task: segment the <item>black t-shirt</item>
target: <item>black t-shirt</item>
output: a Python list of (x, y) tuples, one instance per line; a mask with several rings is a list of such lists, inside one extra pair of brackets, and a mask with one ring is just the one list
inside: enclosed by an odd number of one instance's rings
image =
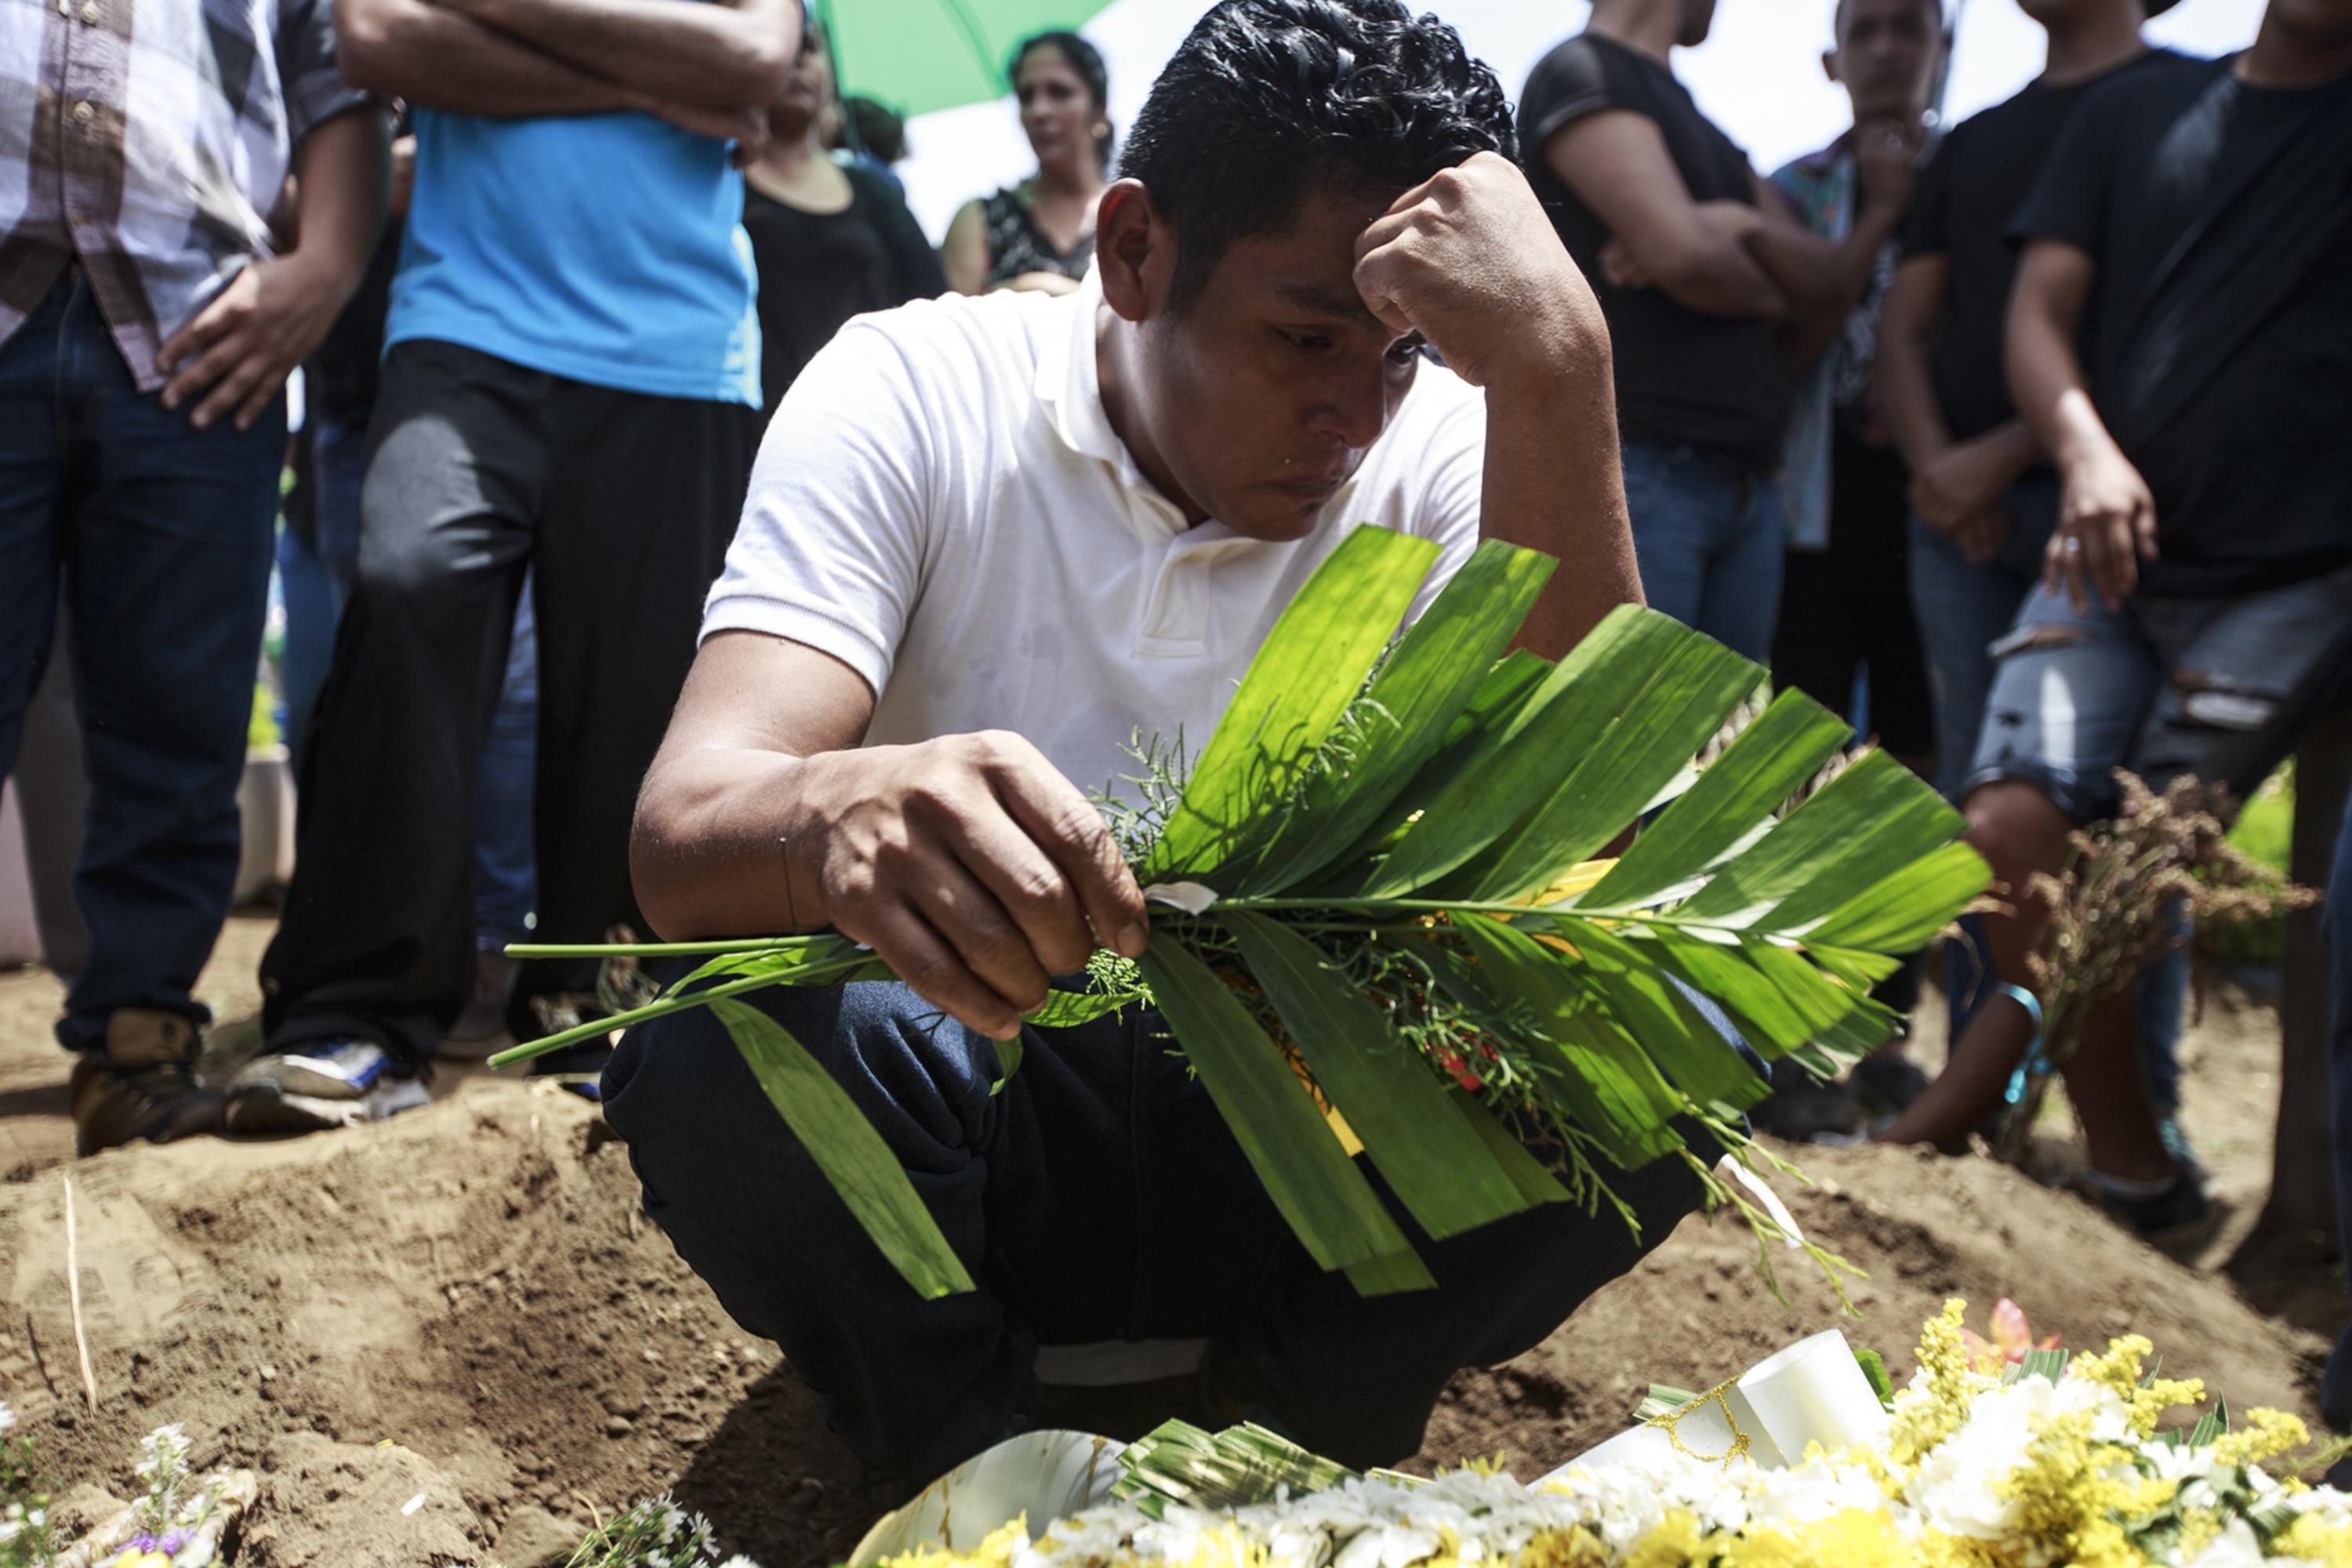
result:
[(1693, 200), (1755, 202), (1754, 176), (1745, 153), (1700, 112), (1687, 91), (1663, 63), (1605, 37), (1585, 33), (1557, 47), (1531, 72), (1518, 110), (1518, 133), (1528, 176), (1569, 251), (1591, 283), (1611, 329), (1621, 432), (1626, 442), (1694, 447), (1761, 475), (1778, 468), (1789, 395), (1769, 325), (1759, 320), (1732, 320), (1688, 310), (1655, 289), (1617, 289), (1603, 279), (1598, 258), (1610, 228), (1551, 169), (1544, 149), (1558, 131), (1603, 110), (1628, 110), (1655, 121)]
[[(2352, 563), (2352, 465), (2345, 457), (2352, 419), (2352, 76), (2314, 89), (2258, 89), (2237, 80), (2227, 58), (2112, 82), (2090, 97), (2066, 128), (2013, 226), (2018, 237), (2059, 239), (2086, 251), (2098, 266), (2085, 325), (2086, 367), (2093, 395), (2154, 495), (2160, 556), (2141, 573), (2147, 593), (2176, 596), (2233, 596)], [(2195, 306), (2218, 314), (2269, 300), (2242, 336), (2164, 372), (2171, 413), (2152, 431), (2131, 432), (2116, 416), (2142, 388), (2133, 359), (2153, 318), (2147, 302), (2186, 239), (2190, 247), (2225, 245), (2245, 259)], [(2315, 251), (2280, 244), (2290, 226), (2316, 222)], [(2279, 180), (2295, 171), (2307, 178), (2283, 214)]]
[(853, 164), (845, 168), (853, 193), (849, 206), (835, 214), (814, 214), (785, 205), (746, 184), (744, 221), (759, 277), (758, 309), (762, 342), (763, 416), (772, 415), (804, 365), (852, 316), (945, 293), (946, 284), (939, 260), (900, 195), (887, 178)]
[(1900, 238), (1903, 258), (1938, 254), (1948, 257), (1948, 279), (1939, 335), (1930, 357), (1930, 376), (1941, 411), (1956, 440), (1986, 433), (2014, 416), (2002, 363), (2003, 324), (2019, 255), (2010, 227), (2067, 120), (2085, 94), (2104, 82), (2197, 63), (2161, 49), (2141, 56), (2105, 76), (2063, 85), (2031, 84), (2013, 97), (1967, 120), (1945, 136), (1920, 173)]

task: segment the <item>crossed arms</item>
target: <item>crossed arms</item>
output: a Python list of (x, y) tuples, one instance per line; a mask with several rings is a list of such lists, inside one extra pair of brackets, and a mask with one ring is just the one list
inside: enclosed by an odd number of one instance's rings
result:
[(727, 139), (755, 132), (760, 112), (779, 95), (799, 42), (801, 16), (793, 0), (337, 0), (338, 54), (342, 73), (352, 84), (428, 109), (489, 117), (534, 118), (635, 110), (652, 112), (697, 132)]

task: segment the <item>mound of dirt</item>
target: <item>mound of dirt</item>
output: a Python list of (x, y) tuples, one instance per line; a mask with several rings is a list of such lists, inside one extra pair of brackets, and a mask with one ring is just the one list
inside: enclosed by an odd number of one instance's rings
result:
[[(593, 1517), (667, 1488), (714, 1519), (723, 1543), (775, 1568), (835, 1563), (894, 1495), (862, 1479), (772, 1347), (749, 1341), (638, 1212), (625, 1154), (585, 1101), (515, 1082), (475, 1078), (427, 1110), (351, 1133), (258, 1145), (207, 1141), (125, 1151), (0, 1182), (0, 1261), (11, 1305), (0, 1321), (0, 1394), (41, 1440), (47, 1473), (128, 1485), (138, 1436), (163, 1421), (184, 1423), (199, 1465), (247, 1464), (266, 1477), (242, 1560), (255, 1564), (558, 1563)], [(1706, 1387), (1800, 1335), (1841, 1323), (1906, 1376), (1916, 1326), (1949, 1295), (2024, 1301), (2039, 1328), (2081, 1346), (2130, 1324), (2233, 1402), (2308, 1410), (2323, 1343), (2254, 1315), (2219, 1277), (2195, 1273), (2122, 1236), (2076, 1199), (2039, 1187), (2007, 1167), (1883, 1149), (1804, 1151), (1813, 1189), (1783, 1188), (1809, 1235), (1869, 1273), (1853, 1290), (1863, 1321), (1841, 1320), (1833, 1296), (1801, 1258), (1779, 1259), (1788, 1306), (1761, 1289), (1745, 1228), (1695, 1220), (1528, 1357), (1457, 1379), (1418, 1459), (1423, 1466), (1504, 1450), (1524, 1475), (1559, 1462), (1620, 1428), (1651, 1378)], [(72, 1181), (85, 1322), (99, 1404), (85, 1409), (66, 1275), (65, 1181)]]
[(2013, 1168), (1983, 1159), (1947, 1159), (1921, 1150), (1868, 1147), (1786, 1149), (1814, 1184), (1776, 1184), (1809, 1237), (1866, 1273), (1847, 1290), (1860, 1319), (1843, 1315), (1817, 1269), (1800, 1254), (1773, 1258), (1788, 1303), (1776, 1302), (1756, 1276), (1757, 1247), (1748, 1231), (1729, 1216), (1689, 1220), (1639, 1268), (1602, 1289), (1542, 1345), (1509, 1364), (1457, 1376), (1424, 1441), (1424, 1461), (1505, 1450), (1522, 1476), (1550, 1468), (1619, 1431), (1653, 1381), (1706, 1389), (1799, 1338), (1832, 1326), (1884, 1354), (1898, 1384), (1911, 1376), (1917, 1330), (1950, 1296), (1967, 1298), (1979, 1328), (2002, 1295), (2023, 1304), (2038, 1334), (2058, 1333), (2068, 1347), (2101, 1349), (2126, 1329), (2154, 1341), (2170, 1375), (2198, 1376), (2235, 1408), (2269, 1404), (2315, 1419), (2315, 1392), (2328, 1347), (2323, 1339), (2256, 1314), (2219, 1275), (2196, 1272), (2121, 1232), (2082, 1199), (2038, 1185)]

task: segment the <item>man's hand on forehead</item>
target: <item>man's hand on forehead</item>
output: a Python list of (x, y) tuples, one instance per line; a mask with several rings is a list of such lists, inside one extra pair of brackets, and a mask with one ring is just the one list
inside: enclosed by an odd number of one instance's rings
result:
[(1568, 361), (1606, 342), (1606, 331), (1597, 302), (1518, 167), (1496, 153), (1481, 153), (1402, 195), (1356, 239), (1354, 280), (1367, 310), (1398, 335), (1420, 332), (1456, 373), (1479, 386), (1555, 373)]

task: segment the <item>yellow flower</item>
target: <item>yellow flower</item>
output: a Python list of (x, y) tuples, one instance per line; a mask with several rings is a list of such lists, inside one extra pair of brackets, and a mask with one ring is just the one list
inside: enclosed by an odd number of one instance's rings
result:
[(1961, 1337), (1966, 1302), (1958, 1298), (1948, 1300), (1939, 1315), (1925, 1325), (1916, 1352), (1922, 1377), (1897, 1396), (1889, 1432), (1888, 1458), (1895, 1468), (1906, 1469), (1966, 1423), (1976, 1394), (1998, 1385), (1997, 1380), (1973, 1372)]
[(2172, 1408), (2201, 1402), (2204, 1390), (2200, 1380), (2154, 1379), (2142, 1387), (2144, 1360), (2154, 1351), (2151, 1342), (2140, 1335), (2126, 1335), (2111, 1341), (2106, 1354), (2084, 1354), (2071, 1362), (2067, 1376), (2105, 1384), (2126, 1405), (2131, 1429), (2139, 1436), (2152, 1436), (2161, 1416)]
[(135, 1547), (127, 1547), (109, 1564), (109, 1568), (172, 1568), (172, 1562), (169, 1556), (158, 1552), (142, 1552)]
[(2352, 1527), (2330, 1526), (2315, 1514), (2305, 1514), (2271, 1543), (2273, 1555), (2299, 1558), (2324, 1564), (2326, 1568), (2352, 1568)]
[(1790, 1528), (1768, 1527), (1738, 1536), (1719, 1534), (1707, 1543), (1718, 1552), (1720, 1568), (1912, 1568), (1918, 1559), (1912, 1543), (1900, 1536), (1888, 1515), (1847, 1509), (1829, 1518)]
[(1685, 1510), (1670, 1510), (1662, 1521), (1639, 1542), (1624, 1560), (1623, 1568), (1688, 1568), (1709, 1561), (1713, 1553), (1702, 1554), (1706, 1543), (1695, 1517)]
[[(990, 1534), (968, 1555), (936, 1547), (927, 1547), (887, 1560), (886, 1568), (1009, 1568), (1014, 1551), (1029, 1544), (1025, 1512)], [(157, 1564), (141, 1563), (135, 1568), (157, 1568)], [(113, 1568), (131, 1568), (131, 1564), (116, 1564)], [(162, 1568), (169, 1568), (169, 1564), (159, 1560)]]
[(1546, 1531), (1530, 1541), (1512, 1559), (1512, 1568), (1608, 1568), (1609, 1551), (1603, 1542), (1580, 1525), (1563, 1531)]
[(2308, 1429), (2299, 1417), (2270, 1408), (2254, 1408), (2246, 1414), (2246, 1426), (2218, 1438), (2210, 1449), (2216, 1462), (2228, 1465), (2255, 1465), (2308, 1444), (2310, 1440)]

